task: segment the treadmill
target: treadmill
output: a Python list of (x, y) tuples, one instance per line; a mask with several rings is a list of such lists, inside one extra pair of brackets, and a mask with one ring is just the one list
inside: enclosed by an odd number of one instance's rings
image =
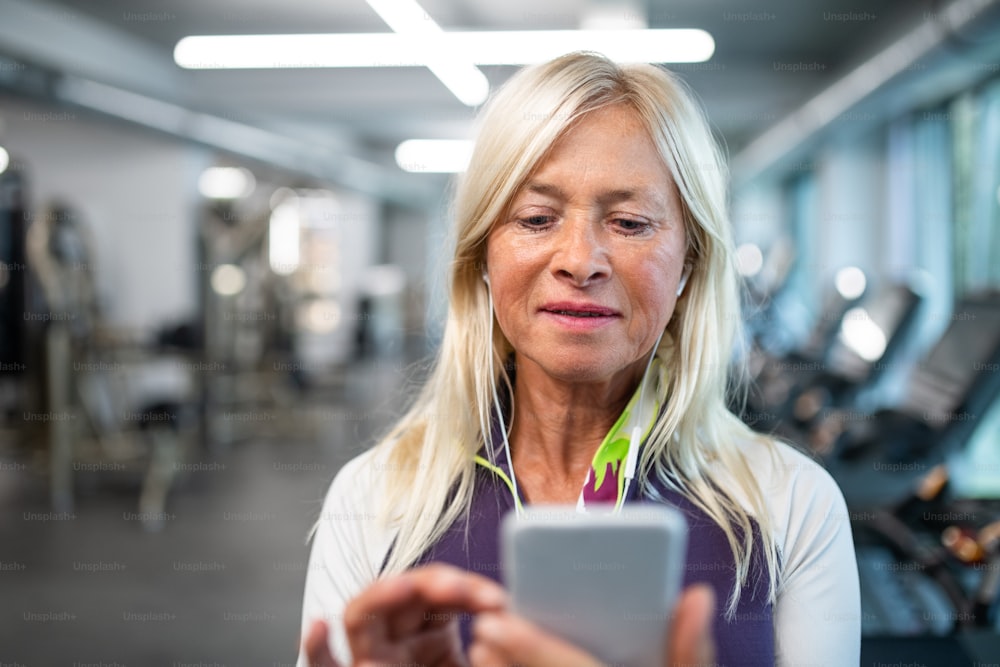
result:
[(972, 441), (979, 451), (993, 452), (980, 446), (984, 437), (996, 447), (1000, 422), (1000, 291), (973, 294), (960, 301), (942, 338), (913, 371), (905, 398), (898, 407), (848, 422), (824, 461), (845, 492), (854, 531), (862, 594), (862, 661), (863, 665), (895, 662), (955, 666), (990, 664), (1000, 653), (1000, 616), (997, 599), (1000, 588), (1000, 537), (984, 548), (981, 536), (990, 531), (1000, 536), (1000, 497), (964, 498), (962, 489), (948, 497), (949, 467), (968, 458)]

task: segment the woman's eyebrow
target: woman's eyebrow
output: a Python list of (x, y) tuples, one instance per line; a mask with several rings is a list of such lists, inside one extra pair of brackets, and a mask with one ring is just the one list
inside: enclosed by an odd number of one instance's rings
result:
[[(645, 189), (622, 188), (611, 190), (602, 194), (597, 198), (597, 202), (602, 205), (606, 205), (624, 201), (645, 200), (659, 202), (659, 198)], [(541, 182), (529, 182), (524, 187), (524, 191), (551, 197), (561, 200), (565, 200), (569, 197), (564, 190), (557, 185)]]
[(606, 205), (626, 201), (633, 201), (639, 199), (643, 199), (644, 192), (633, 189), (616, 189), (600, 195), (597, 200), (599, 204)]
[(524, 186), (524, 190), (533, 193), (553, 197), (553, 198), (565, 200), (567, 196), (564, 190), (557, 185), (537, 182), (529, 182)]

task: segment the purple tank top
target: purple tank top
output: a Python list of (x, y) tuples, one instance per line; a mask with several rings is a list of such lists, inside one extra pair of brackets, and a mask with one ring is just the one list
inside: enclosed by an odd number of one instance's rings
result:
[[(712, 519), (681, 495), (656, 483), (655, 487), (664, 499), (685, 514), (689, 529), (684, 585), (703, 582), (713, 586), (717, 603), (714, 633), (716, 644), (716, 665), (775, 665), (773, 611), (768, 601), (768, 574), (757, 524), (753, 524), (753, 550), (748, 578), (742, 589), (737, 609), (731, 621), (725, 618), (724, 607), (735, 583), (735, 568), (732, 553), (724, 533)], [(478, 466), (470, 514), (456, 521), (441, 538), (421, 556), (416, 565), (443, 562), (484, 575), (503, 585), (504, 578), (500, 563), (499, 534), (501, 518), (515, 507), (510, 489), (494, 472), (483, 466)], [(638, 483), (629, 492), (624, 502), (660, 502), (640, 495)], [(470, 642), (470, 618), (464, 617), (460, 619), (461, 638), (466, 648)], [(505, 462), (496, 462), (497, 466), (507, 473)]]

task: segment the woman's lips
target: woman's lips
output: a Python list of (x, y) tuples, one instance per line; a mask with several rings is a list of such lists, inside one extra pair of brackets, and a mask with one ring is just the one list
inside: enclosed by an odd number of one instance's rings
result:
[(547, 319), (551, 320), (564, 328), (579, 331), (584, 331), (596, 329), (605, 326), (621, 317), (620, 313), (613, 309), (590, 303), (564, 302), (555, 302), (543, 305), (540, 309), (541, 314)]
[(564, 314), (572, 316), (591, 317), (599, 316), (612, 317), (616, 317), (620, 315), (618, 311), (592, 303), (580, 302), (551, 302), (542, 306), (540, 310), (558, 314)]

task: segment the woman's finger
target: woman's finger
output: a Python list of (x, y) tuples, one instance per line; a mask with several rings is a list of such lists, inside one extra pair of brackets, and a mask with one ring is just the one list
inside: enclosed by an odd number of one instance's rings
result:
[(429, 613), (428, 609), (418, 599), (414, 599), (407, 607), (398, 609), (388, 613), (386, 621), (388, 628), (388, 636), (389, 640), (405, 639), (425, 627)]
[(468, 654), (469, 661), (472, 667), (510, 667), (510, 663), (504, 660), (502, 654), (490, 645), (483, 642), (475, 642), (470, 647)]
[(502, 608), (507, 603), (507, 594), (501, 586), (489, 578), (448, 565), (437, 563), (414, 569), (402, 575), (411, 578), (422, 599), (430, 606), (466, 609), (471, 612), (483, 611)]
[[(509, 665), (515, 664), (524, 667), (600, 667), (601, 663), (585, 652), (561, 639), (550, 634), (517, 615), (501, 612), (480, 613), (473, 627), (473, 647), (477, 651), (469, 653), (484, 661), (482, 665), (498, 664)], [(480, 666), (473, 660), (474, 667)]]
[(670, 630), (668, 665), (711, 665), (714, 661), (715, 649), (712, 631), (712, 627), (715, 614), (715, 596), (712, 588), (705, 584), (695, 584), (685, 590), (677, 604)]
[(366, 616), (400, 609), (402, 604), (417, 600), (429, 607), (443, 607), (463, 609), (473, 612), (501, 608), (506, 604), (507, 598), (504, 589), (491, 579), (444, 564), (432, 564), (410, 570), (399, 575), (376, 581), (349, 604), (357, 614), (356, 620), (363, 620)]
[(450, 565), (432, 564), (375, 582), (346, 606), (344, 622), (351, 648), (355, 656), (378, 658), (396, 653), (391, 647), (407, 637), (428, 628), (447, 625), (454, 612), (475, 612), (502, 608), (506, 601), (506, 594), (500, 586), (488, 578), (461, 570)]
[[(598, 666), (599, 661), (572, 645), (547, 633), (521, 617), (503, 612), (481, 613), (473, 626), (473, 643), (469, 655), (473, 667), (488, 667), (517, 664), (526, 667), (560, 666), (573, 667)], [(715, 598), (713, 589), (706, 585), (694, 585), (684, 591), (678, 603), (670, 629), (669, 654), (666, 665), (709, 665), (713, 663), (715, 651), (712, 636), (712, 625), (715, 614)]]
[(334, 659), (330, 650), (328, 639), (328, 627), (326, 621), (318, 620), (311, 625), (303, 642), (303, 649), (310, 667), (340, 667), (339, 663)]
[(377, 658), (392, 641), (390, 626), (390, 616), (397, 612), (404, 610), (415, 602), (415, 591), (411, 581), (402, 577), (395, 577), (376, 582), (348, 603), (344, 611), (344, 627), (352, 653), (357, 658)]
[(453, 618), (449, 623), (425, 629), (406, 638), (400, 644), (401, 653), (406, 656), (406, 662), (413, 664), (444, 666), (464, 667), (469, 664), (464, 655), (457, 619)]

